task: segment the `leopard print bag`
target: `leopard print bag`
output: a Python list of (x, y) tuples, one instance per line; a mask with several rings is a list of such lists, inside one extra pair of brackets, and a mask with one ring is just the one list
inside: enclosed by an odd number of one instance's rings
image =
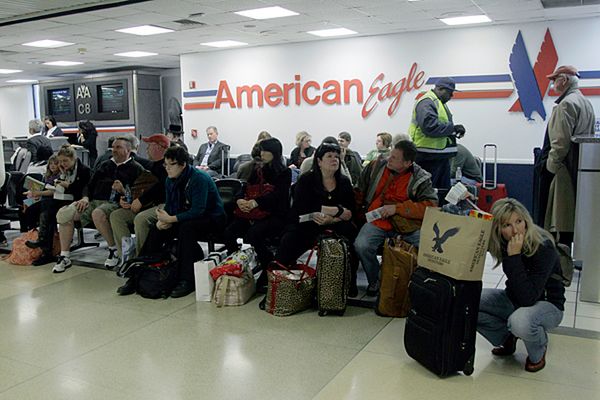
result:
[(278, 263), (275, 268), (271, 268), (267, 271), (268, 279), (268, 285), (266, 297), (266, 304), (265, 311), (276, 316), (288, 316), (309, 308), (312, 304), (316, 283), (316, 273), (314, 269), (308, 266), (308, 260), (306, 264), (298, 264), (292, 269), (284, 266)]

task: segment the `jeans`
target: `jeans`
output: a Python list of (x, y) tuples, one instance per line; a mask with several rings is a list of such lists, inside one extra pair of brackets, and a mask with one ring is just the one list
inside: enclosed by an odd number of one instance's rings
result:
[(545, 353), (548, 341), (547, 330), (557, 327), (562, 320), (563, 312), (554, 305), (546, 301), (538, 301), (532, 306), (515, 308), (503, 289), (483, 289), (480, 304), (477, 327), (477, 331), (496, 347), (502, 345), (511, 333), (524, 341), (530, 361), (536, 363), (540, 361)]
[[(361, 229), (354, 243), (354, 248), (366, 274), (370, 285), (374, 285), (379, 280), (379, 263), (377, 259), (377, 250), (382, 245), (386, 238), (395, 237), (399, 235), (395, 230), (386, 231), (370, 223), (365, 223)], [(419, 245), (420, 230), (401, 236), (403, 240), (416, 247), (420, 246)]]

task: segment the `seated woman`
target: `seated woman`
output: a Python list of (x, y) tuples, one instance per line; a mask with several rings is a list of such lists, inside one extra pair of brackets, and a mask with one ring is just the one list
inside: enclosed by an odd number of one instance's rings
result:
[[(40, 214), (40, 200), (44, 197), (52, 197), (54, 194), (54, 189), (47, 188), (50, 186), (54, 187), (55, 181), (60, 177), (60, 170), (58, 160), (56, 155), (52, 155), (49, 159), (46, 168), (46, 172), (44, 173), (42, 182), (46, 185), (43, 189), (39, 187), (39, 190), (29, 190), (23, 193), (24, 198), (23, 202), (23, 206), (19, 211), (20, 232), (26, 232), (37, 227)], [(25, 177), (25, 183), (27, 178)]]
[[(357, 235), (357, 227), (351, 222), (352, 214), (355, 209), (355, 202), (353, 189), (349, 179), (340, 173), (340, 147), (336, 144), (323, 143), (319, 146), (315, 153), (316, 162), (311, 171), (301, 176), (295, 186), (292, 209), (289, 214), (289, 224), (285, 229), (275, 258), (277, 262), (287, 266), (294, 264), (298, 257), (315, 244), (318, 236), (328, 229), (348, 239), (349, 243), (353, 243)], [(350, 296), (355, 295), (356, 291), (355, 270), (355, 254), (352, 246), (353, 277), (350, 287)], [(312, 214), (311, 220), (306, 222), (299, 222), (299, 216)]]
[(304, 160), (309, 157), (313, 156), (315, 149), (311, 144), (312, 138), (310, 134), (305, 131), (300, 131), (296, 136), (296, 147), (291, 153), (289, 163), (288, 161), (288, 166), (294, 168), (300, 168)]
[[(150, 255), (160, 253), (177, 239), (177, 245), (176, 256), (178, 260), (178, 283), (169, 295), (174, 298), (183, 297), (194, 291), (194, 263), (204, 258), (202, 250), (198, 244), (199, 238), (208, 232), (221, 231), (226, 222), (226, 217), (222, 201), (217, 188), (212, 178), (204, 171), (193, 167), (189, 162), (189, 155), (183, 147), (173, 145), (164, 152), (164, 164), (168, 177), (165, 183), (166, 202), (163, 208), (156, 209), (157, 223), (150, 231), (141, 251), (140, 255)], [(120, 295), (127, 295), (135, 293), (135, 282), (130, 278), (124, 286), (120, 287), (117, 291)]]
[[(272, 260), (273, 256), (265, 244), (266, 239), (279, 235), (285, 226), (285, 220), (289, 207), (289, 192), (291, 180), (291, 172), (282, 162), (282, 145), (278, 139), (273, 138), (262, 140), (259, 144), (262, 163), (257, 164), (248, 181), (248, 185), (256, 185), (265, 184), (271, 186), (272, 190), (253, 199), (237, 199), (238, 212), (225, 231), (224, 236), (228, 252), (233, 252), (238, 250), (237, 238), (242, 237), (245, 243), (251, 244), (255, 249), (260, 267), (265, 269)], [(252, 217), (253, 210), (260, 210), (269, 214), (258, 219)]]
[(379, 157), (387, 157), (391, 150), (393, 136), (386, 132), (382, 132), (377, 134), (376, 143), (376, 149), (371, 150), (367, 155), (363, 163), (363, 167), (366, 167), (370, 162)]
[(496, 267), (502, 262), (502, 268), (507, 277), (506, 289), (483, 289), (478, 318), (477, 330), (496, 347), (491, 352), (497, 356), (508, 356), (515, 352), (517, 339), (523, 339), (528, 355), (524, 369), (529, 372), (536, 372), (544, 368), (548, 342), (547, 331), (558, 326), (562, 320), (565, 300), (563, 282), (558, 278), (561, 274), (559, 257), (551, 235), (540, 227), (534, 224), (530, 215), (524, 206), (516, 200), (508, 198), (496, 201), (491, 211), (494, 216), (489, 247), (489, 251), (497, 261)]
[(69, 145), (64, 145), (59, 150), (56, 156), (60, 170), (60, 176), (54, 183), (55, 186), (63, 186), (65, 195), (70, 195), (69, 200), (56, 199), (52, 197), (43, 197), (39, 203), (40, 207), (39, 228), (38, 241), (29, 241), (25, 244), (31, 248), (41, 248), (43, 252), (42, 256), (38, 260), (34, 261), (33, 265), (43, 265), (51, 262), (55, 262), (56, 258), (52, 256), (53, 239), (57, 224), (56, 215), (60, 208), (82, 198), (83, 189), (87, 184), (90, 178), (90, 169), (79, 160), (74, 149)]
[(248, 161), (244, 162), (239, 165), (234, 165), (234, 170), (236, 170), (236, 178), (241, 180), (248, 181), (257, 164), (261, 162), (261, 155), (260, 142), (267, 139), (271, 139), (271, 135), (266, 131), (261, 131), (258, 136), (256, 141), (251, 151), (250, 155), (252, 159)]

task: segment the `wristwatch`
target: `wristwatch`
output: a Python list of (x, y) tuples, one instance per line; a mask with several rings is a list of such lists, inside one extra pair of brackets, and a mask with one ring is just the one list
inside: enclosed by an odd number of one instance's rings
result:
[(338, 211), (333, 217), (335, 218), (339, 217), (343, 214), (344, 210), (344, 209), (341, 205), (337, 205)]

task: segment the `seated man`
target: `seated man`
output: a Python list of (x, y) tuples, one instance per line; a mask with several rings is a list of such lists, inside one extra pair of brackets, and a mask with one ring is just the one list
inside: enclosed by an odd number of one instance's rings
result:
[(130, 204), (122, 197), (120, 203), (121, 208), (111, 213), (110, 223), (120, 259), (122, 255), (122, 238), (130, 236), (132, 228), (136, 236), (136, 253), (139, 253), (148, 235), (151, 226), (157, 222), (156, 215), (156, 208), (165, 202), (165, 182), (167, 174), (164, 164), (164, 154), (171, 144), (167, 136), (160, 134), (155, 134), (143, 139), (148, 145), (147, 154), (153, 162), (150, 172), (156, 179), (155, 183), (147, 186), (148, 178), (141, 174), (132, 187), (133, 200)]
[[(175, 298), (185, 296), (194, 291), (194, 262), (204, 258), (203, 253), (197, 242), (202, 234), (211, 231), (222, 230), (226, 222), (226, 217), (222, 201), (217, 188), (211, 177), (205, 172), (195, 168), (188, 164), (189, 156), (183, 147), (172, 146), (164, 153), (165, 165), (168, 177), (165, 184), (166, 198), (164, 209), (158, 208), (156, 212), (158, 222), (151, 230), (141, 252), (142, 255), (156, 254), (177, 239), (178, 278), (179, 282), (173, 290), (170, 296)], [(135, 292), (135, 282), (131, 279), (116, 291), (121, 295), (127, 295)]]
[(461, 144), (457, 144), (457, 151), (456, 156), (450, 159), (451, 172), (450, 173), (453, 179), (456, 175), (457, 168), (460, 167), (462, 175), (462, 182), (474, 185), (483, 181), (482, 176), (481, 163), (466, 147)]
[(350, 173), (352, 182), (355, 187), (357, 186), (360, 179), (360, 175), (362, 171), (362, 160), (359, 154), (349, 148), (351, 141), (351, 136), (349, 132), (342, 131), (338, 135), (338, 142), (340, 146), (341, 150), (341, 158), (344, 162), (348, 169)]
[(53, 153), (52, 145), (49, 139), (42, 135), (43, 123), (38, 119), (29, 121), (29, 136), (25, 145), (25, 148), (31, 152), (31, 163), (48, 160)]
[(367, 295), (376, 295), (378, 288), (379, 264), (377, 258), (377, 250), (387, 238), (401, 235), (403, 240), (415, 246), (419, 244), (420, 227), (427, 206), (437, 206), (437, 195), (433, 188), (429, 173), (414, 163), (417, 153), (414, 143), (402, 139), (393, 148), (388, 159), (378, 159), (370, 163), (361, 175), (361, 180), (359, 187), (364, 196), (363, 204), (370, 211), (381, 207), (381, 218), (363, 225), (354, 244), (356, 252), (366, 273), (369, 284)]
[(230, 146), (218, 141), (218, 136), (219, 134), (216, 127), (210, 125), (206, 131), (208, 142), (201, 145), (193, 163), (195, 167), (208, 173), (212, 177), (218, 177), (225, 173), (222, 169), (222, 163), (223, 151), (227, 150)]
[(144, 168), (130, 157), (131, 149), (131, 143), (127, 137), (119, 137), (114, 142), (112, 147), (113, 158), (104, 162), (94, 173), (83, 192), (83, 196), (80, 200), (60, 209), (57, 214), (61, 247), (61, 252), (57, 262), (53, 269), (53, 273), (61, 273), (71, 266), (70, 253), (69, 249), (73, 238), (74, 226), (74, 221), (80, 221), (84, 227), (92, 222), (107, 242), (109, 250), (109, 255), (104, 265), (110, 269), (114, 268), (119, 261), (112, 231), (109, 221), (110, 213), (119, 208), (120, 197), (125, 194), (127, 186), (131, 187)]

